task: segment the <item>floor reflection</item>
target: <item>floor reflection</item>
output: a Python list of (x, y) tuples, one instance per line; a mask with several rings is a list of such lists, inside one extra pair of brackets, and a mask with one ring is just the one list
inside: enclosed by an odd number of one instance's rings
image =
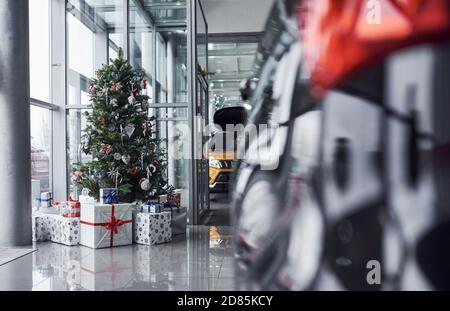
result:
[(154, 290), (171, 291), (175, 290), (188, 291), (234, 290), (234, 275), (230, 231), (230, 227), (210, 227), (203, 226), (188, 228), (187, 236), (176, 236), (172, 243), (153, 246), (136, 245), (96, 250), (81, 246), (75, 247), (70, 247), (54, 243), (36, 243), (37, 251), (0, 267), (0, 290), (35, 290), (58, 291), (85, 290)]

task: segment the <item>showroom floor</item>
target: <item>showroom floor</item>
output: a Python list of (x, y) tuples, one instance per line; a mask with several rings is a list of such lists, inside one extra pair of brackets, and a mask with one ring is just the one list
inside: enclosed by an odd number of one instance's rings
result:
[(40, 290), (55, 291), (78, 290), (164, 290), (195, 291), (234, 290), (234, 274), (230, 234), (230, 227), (199, 226), (188, 228), (187, 236), (176, 236), (171, 243), (154, 246), (134, 245), (105, 249), (94, 250), (83, 246), (71, 247), (49, 242), (36, 244), (36, 251), (4, 265), (0, 266), (0, 290)]

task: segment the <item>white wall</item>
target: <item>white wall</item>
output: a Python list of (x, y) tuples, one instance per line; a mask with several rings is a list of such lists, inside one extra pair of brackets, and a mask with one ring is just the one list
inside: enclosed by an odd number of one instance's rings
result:
[(208, 24), (208, 33), (230, 33), (253, 32), (259, 32), (263, 31), (267, 17), (275, 0), (201, 0)]

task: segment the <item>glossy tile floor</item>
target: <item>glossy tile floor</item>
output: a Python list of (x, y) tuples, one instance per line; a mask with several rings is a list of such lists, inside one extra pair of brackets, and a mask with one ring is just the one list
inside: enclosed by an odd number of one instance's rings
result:
[(187, 236), (175, 236), (172, 243), (153, 246), (135, 245), (105, 249), (94, 250), (83, 246), (71, 247), (49, 242), (35, 244), (36, 251), (4, 265), (0, 266), (0, 290), (33, 290), (56, 291), (79, 290), (120, 290), (143, 291), (151, 290), (174, 291), (195, 291), (234, 290), (234, 275), (230, 233), (230, 227), (217, 227), (199, 226), (188, 228)]

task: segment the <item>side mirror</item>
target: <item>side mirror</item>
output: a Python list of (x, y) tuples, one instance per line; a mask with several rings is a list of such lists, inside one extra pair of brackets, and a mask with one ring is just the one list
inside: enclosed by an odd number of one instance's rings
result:
[(219, 110), (215, 112), (214, 117), (214, 123), (222, 128), (222, 130), (226, 130), (226, 127), (228, 124), (233, 125), (241, 124), (245, 124), (247, 120), (247, 110), (243, 107), (237, 106), (235, 107), (226, 107)]

